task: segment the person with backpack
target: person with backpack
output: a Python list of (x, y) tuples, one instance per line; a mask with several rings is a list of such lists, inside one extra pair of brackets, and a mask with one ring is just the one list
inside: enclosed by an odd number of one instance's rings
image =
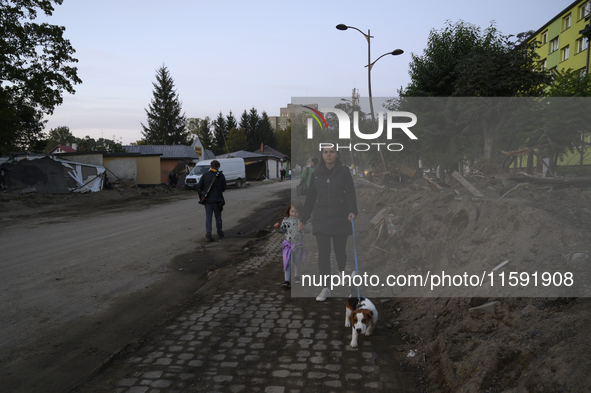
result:
[(215, 215), (217, 233), (219, 238), (223, 238), (224, 234), (222, 227), (222, 212), (225, 201), (222, 193), (226, 190), (226, 179), (224, 175), (220, 170), (220, 162), (214, 159), (210, 165), (210, 170), (201, 176), (197, 188), (198, 193), (200, 197), (204, 196), (204, 204), (206, 215), (205, 225), (206, 227), (206, 235), (207, 241), (214, 241), (212, 234), (212, 216)]
[(301, 182), (300, 180), (299, 191), (298, 189), (300, 195), (306, 195), (309, 189), (312, 176), (319, 161), (319, 158), (313, 157), (310, 161), (310, 166), (305, 168), (302, 172), (300, 176)]

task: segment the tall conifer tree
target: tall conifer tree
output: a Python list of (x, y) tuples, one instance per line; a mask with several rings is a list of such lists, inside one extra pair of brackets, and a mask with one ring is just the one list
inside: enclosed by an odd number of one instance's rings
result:
[(213, 129), (214, 139), (214, 153), (217, 155), (227, 153), (226, 144), (226, 140), (229, 132), (226, 126), (226, 120), (221, 111), (213, 122), (214, 130)]
[(276, 146), (276, 139), (274, 133), (274, 131), (267, 114), (265, 111), (263, 111), (259, 122), (258, 132), (257, 132), (259, 139), (259, 143), (270, 146), (270, 147), (275, 148)]
[(248, 114), (248, 127), (246, 130), (249, 147), (249, 151), (253, 151), (259, 149), (261, 141), (258, 138), (258, 130), (260, 121), (260, 117), (257, 110), (253, 107)]
[(184, 114), (181, 114), (181, 102), (178, 97), (174, 88), (174, 81), (170, 75), (166, 67), (164, 65), (157, 70), (153, 93), (153, 97), (146, 113), (148, 117), (148, 126), (141, 124), (143, 129), (142, 133), (147, 144), (164, 145), (185, 144), (189, 144), (189, 132), (186, 128), (186, 118)]
[(233, 129), (238, 127), (236, 120), (231, 110), (230, 109), (230, 113), (227, 115), (226, 120), (226, 129), (228, 133)]
[(212, 150), (214, 145), (214, 140), (212, 136), (211, 129), (211, 122), (209, 116), (206, 116), (205, 119), (199, 120), (198, 136), (204, 148), (208, 150)]

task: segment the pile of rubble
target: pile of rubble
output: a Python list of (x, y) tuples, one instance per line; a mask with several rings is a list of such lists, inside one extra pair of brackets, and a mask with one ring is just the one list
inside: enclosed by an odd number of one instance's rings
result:
[[(515, 288), (505, 282), (502, 289), (499, 280), (493, 288), (489, 279), (484, 287), (461, 286), (450, 292), (428, 287), (417, 293), (408, 288), (392, 287), (373, 289), (378, 297), (391, 297), (383, 305), (386, 324), (399, 330), (406, 343), (398, 354), (403, 360), (425, 368), (431, 378), (429, 391), (450, 392), (570, 392), (591, 391), (591, 376), (587, 371), (591, 365), (591, 340), (587, 333), (591, 320), (590, 282), (591, 260), (591, 192), (583, 182), (580, 188), (566, 188), (561, 184), (519, 183), (508, 175), (464, 177), (456, 173), (446, 183), (418, 176), (382, 186), (357, 182), (358, 203), (367, 219), (362, 231), (362, 270), (383, 277), (388, 274), (406, 272), (423, 276), (444, 270), (457, 273), (479, 271), (509, 278), (511, 272), (528, 272), (528, 277), (513, 276), (520, 282)], [(567, 271), (573, 271), (578, 293), (562, 285), (544, 286), (540, 279), (534, 289), (533, 274), (537, 272), (558, 272), (563, 280)]]

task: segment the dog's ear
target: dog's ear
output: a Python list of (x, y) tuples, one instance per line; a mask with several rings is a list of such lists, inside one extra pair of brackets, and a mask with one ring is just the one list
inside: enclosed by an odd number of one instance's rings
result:
[(370, 313), (373, 317), (373, 311), (371, 310), (369, 310)]

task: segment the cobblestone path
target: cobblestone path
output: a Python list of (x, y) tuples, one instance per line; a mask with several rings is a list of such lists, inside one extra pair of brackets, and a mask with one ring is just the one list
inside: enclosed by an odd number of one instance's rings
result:
[(392, 341), (393, 334), (379, 323), (374, 336), (360, 338), (360, 348), (350, 348), (351, 329), (344, 327), (344, 299), (332, 298), (322, 303), (306, 298), (291, 298), (290, 292), (281, 288), (281, 236), (273, 234), (257, 251), (259, 255), (250, 258), (232, 272), (241, 277), (232, 284), (209, 296), (203, 296), (161, 329), (146, 344), (127, 358), (112, 365), (120, 376), (104, 385), (93, 383), (94, 388), (88, 391), (107, 391), (121, 393), (198, 392), (344, 392), (378, 391), (419, 392), (416, 373), (404, 371), (392, 356), (397, 350)]

